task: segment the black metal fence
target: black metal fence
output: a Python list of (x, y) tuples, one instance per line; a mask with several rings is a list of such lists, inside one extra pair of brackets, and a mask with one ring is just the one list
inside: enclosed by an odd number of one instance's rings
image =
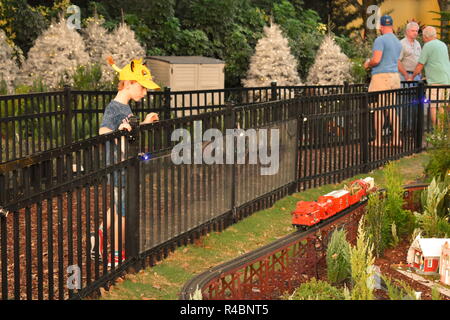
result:
[[(76, 141), (80, 141), (97, 135), (105, 108), (117, 93), (113, 91), (80, 91), (65, 87), (63, 91), (0, 96), (0, 163), (21, 158), (30, 155), (66, 145)], [(130, 101), (131, 108), (137, 116), (143, 119), (148, 112), (158, 112), (161, 119), (169, 119), (183, 117), (222, 109), (226, 102), (231, 101), (239, 105), (286, 99), (303, 96), (337, 94), (347, 92), (359, 92), (367, 87), (363, 84), (348, 84), (332, 86), (278, 86), (274, 83), (269, 87), (243, 88), (236, 88), (216, 90), (190, 91), (182, 91), (172, 92), (169, 87), (160, 92), (149, 92), (146, 98), (137, 103)]]
[[(219, 110), (166, 120), (138, 127), (130, 133), (117, 132), (66, 144), (57, 148), (0, 164), (0, 272), (1, 299), (56, 299), (81, 298), (112, 281), (128, 268), (138, 269), (166, 256), (170, 251), (212, 230), (219, 230), (255, 211), (271, 206), (275, 201), (290, 193), (326, 183), (335, 183), (359, 173), (366, 172), (386, 162), (423, 150), (423, 133), (431, 127), (430, 104), (425, 99), (427, 87), (421, 86), (380, 92), (301, 96), (287, 99), (242, 105), (229, 104)], [(115, 252), (119, 254), (118, 263), (114, 264)], [(450, 87), (432, 87), (444, 91)], [(59, 111), (48, 111), (56, 117)], [(185, 158), (187, 163), (177, 163)], [(103, 251), (98, 247), (103, 242)]]

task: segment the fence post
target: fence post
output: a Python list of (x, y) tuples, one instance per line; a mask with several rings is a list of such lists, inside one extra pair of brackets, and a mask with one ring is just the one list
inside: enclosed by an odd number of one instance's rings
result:
[(64, 89), (64, 103), (65, 125), (65, 145), (71, 144), (72, 142), (72, 120), (71, 99), (71, 87), (65, 84)]
[(129, 165), (126, 171), (127, 176), (126, 181), (127, 191), (125, 236), (125, 249), (127, 261), (133, 260), (130, 266), (130, 269), (135, 272), (139, 271), (142, 267), (142, 264), (139, 258), (140, 248), (140, 184), (140, 161), (138, 156), (140, 143), (140, 131), (138, 126), (134, 126), (128, 137), (128, 142), (127, 159), (130, 159)]
[(361, 157), (362, 157), (361, 161), (363, 165), (362, 170), (363, 173), (369, 173), (369, 134), (370, 128), (369, 124), (370, 118), (369, 95), (369, 93), (365, 93), (363, 96), (363, 102), (361, 118)]
[(171, 118), (171, 89), (170, 87), (166, 87), (164, 88), (163, 97), (163, 102), (164, 116), (164, 120), (167, 120)]
[(278, 82), (274, 81), (272, 82), (271, 83), (271, 101), (276, 101), (277, 99), (277, 83)]
[(348, 81), (344, 81), (343, 83), (344, 87), (343, 86), (344, 93), (350, 93), (350, 89)]
[(416, 135), (417, 133), (416, 140), (416, 152), (420, 152), (422, 150), (422, 146), (423, 140), (422, 142), (424, 131), (424, 106), (425, 90), (425, 86), (423, 81), (419, 81), (418, 84), (418, 101), (417, 106), (418, 110), (417, 115), (417, 128)]
[(300, 175), (299, 160), (302, 150), (301, 150), (303, 138), (303, 121), (304, 117), (302, 113), (301, 114), (302, 109), (302, 105), (303, 99), (296, 98), (292, 103), (294, 107), (295, 116), (297, 121), (296, 136), (296, 146), (294, 164), (295, 162), (295, 173), (294, 184), (290, 194), (300, 191), (299, 183)]
[[(235, 188), (236, 184), (236, 153), (235, 138), (234, 133), (231, 138), (233, 142), (232, 144), (233, 148), (233, 160), (232, 164), (227, 164), (226, 168), (226, 176), (230, 177), (231, 181), (227, 185), (231, 187), (230, 208), (231, 206), (232, 215), (230, 220), (230, 224), (237, 221), (236, 212), (236, 192)], [(236, 128), (236, 124), (235, 105), (230, 102), (226, 102), (225, 130), (230, 129), (234, 130)], [(228, 146), (225, 137), (225, 156), (227, 156), (227, 153), (230, 152), (230, 146)]]

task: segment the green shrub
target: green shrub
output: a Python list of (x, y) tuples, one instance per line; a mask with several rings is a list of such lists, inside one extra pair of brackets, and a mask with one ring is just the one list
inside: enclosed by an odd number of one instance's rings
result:
[(366, 211), (364, 217), (364, 226), (367, 233), (368, 238), (374, 247), (374, 254), (378, 257), (382, 256), (384, 251), (389, 245), (393, 236), (390, 232), (390, 222), (387, 215), (385, 206), (386, 198), (381, 196), (377, 193), (369, 195), (369, 198)]
[[(438, 177), (442, 179), (447, 175), (450, 170), (450, 133), (450, 128), (448, 111), (446, 111), (438, 115), (439, 123), (442, 125), (437, 125), (434, 129), (432, 133), (427, 135), (427, 141), (431, 146), (429, 149), (430, 159), (426, 166), (425, 171), (428, 176), (433, 177)], [(448, 106), (444, 106), (444, 110), (448, 109)]]
[(386, 189), (386, 199), (385, 204), (386, 212), (390, 226), (395, 223), (399, 237), (411, 234), (415, 227), (415, 220), (414, 216), (410, 211), (403, 208), (405, 203), (404, 197), (403, 180), (399, 172), (397, 164), (393, 162), (390, 162), (383, 171), (384, 176), (386, 183), (385, 187)]
[(344, 300), (345, 298), (343, 292), (339, 289), (334, 287), (327, 282), (319, 280), (313, 278), (308, 282), (303, 284), (298, 288), (295, 291), (292, 295), (287, 298), (290, 300)]
[(444, 207), (445, 199), (449, 193), (449, 188), (446, 182), (443, 183), (434, 178), (427, 189), (422, 194), (422, 204), (425, 211), (421, 214), (416, 212), (415, 214), (420, 228), (427, 237), (443, 237), (450, 236), (450, 224), (448, 221), (448, 208)]
[(112, 83), (107, 83), (104, 81), (102, 81), (102, 70), (100, 64), (94, 64), (87, 66), (79, 66), (76, 70), (73, 76), (73, 88), (76, 90), (87, 90), (91, 91), (102, 90), (114, 90), (117, 86), (118, 80), (116, 75)]
[(0, 95), (6, 95), (8, 93), (8, 89), (6, 81), (5, 81), (2, 73), (0, 73)]
[(437, 286), (433, 286), (431, 292), (432, 300), (442, 300), (442, 298)]
[(363, 226), (363, 222), (361, 220), (358, 227), (358, 234), (356, 246), (352, 247), (350, 251), (351, 273), (352, 282), (353, 286), (351, 292), (351, 296), (352, 300), (374, 300), (374, 295), (373, 291), (374, 287), (374, 271), (373, 266), (374, 262), (373, 251), (373, 246), (367, 239)]
[(335, 230), (332, 235), (329, 243), (327, 249), (326, 261), (327, 263), (327, 270), (328, 280), (332, 283), (340, 283), (350, 278), (351, 274), (350, 261), (350, 244), (347, 242), (345, 229), (341, 229), (339, 230)]
[(390, 278), (386, 276), (382, 276), (387, 288), (387, 292), (390, 300), (419, 300), (417, 299), (415, 290), (408, 285), (407, 283), (402, 280), (395, 280), (395, 281)]

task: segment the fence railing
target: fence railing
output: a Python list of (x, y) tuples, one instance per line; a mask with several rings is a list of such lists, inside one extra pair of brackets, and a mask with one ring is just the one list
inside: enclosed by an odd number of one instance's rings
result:
[[(63, 146), (75, 141), (80, 141), (97, 135), (105, 107), (115, 97), (116, 91), (85, 91), (73, 90), (69, 87), (65, 87), (63, 91), (0, 96), (0, 163), (21, 158), (36, 153)], [(346, 92), (358, 92), (366, 88), (366, 84), (348, 84), (332, 86), (277, 86), (275, 82), (270, 87), (239, 88), (193, 91), (180, 91), (172, 92), (169, 87), (159, 92), (149, 92), (146, 98), (139, 102), (129, 101), (133, 111), (142, 120), (148, 112), (157, 112), (163, 120), (188, 116), (206, 112), (221, 110), (227, 101), (240, 105), (287, 99), (303, 96), (338, 94)]]
[[(139, 269), (160, 259), (176, 247), (212, 230), (219, 230), (253, 212), (272, 205), (276, 200), (290, 193), (326, 183), (335, 183), (359, 173), (366, 172), (390, 160), (421, 151), (427, 116), (430, 112), (424, 99), (425, 87), (421, 86), (380, 92), (340, 94), (325, 96), (302, 96), (290, 99), (243, 105), (229, 104), (219, 110), (140, 126), (129, 133), (117, 132), (70, 143), (63, 146), (0, 164), (0, 274), (2, 299), (62, 299), (83, 297), (111, 281), (127, 268)], [(118, 263), (114, 263), (115, 251), (119, 254)]]

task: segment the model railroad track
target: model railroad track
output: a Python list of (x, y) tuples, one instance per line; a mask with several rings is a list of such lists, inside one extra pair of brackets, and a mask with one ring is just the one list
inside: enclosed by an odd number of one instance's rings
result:
[[(212, 268), (202, 273), (185, 283), (179, 296), (180, 300), (189, 300), (196, 290), (206, 288), (215, 279), (232, 272), (241, 269), (252, 262), (256, 262), (274, 254), (295, 243), (302, 241), (319, 230), (334, 223), (360, 208), (364, 207), (367, 203), (367, 198), (349, 207), (335, 215), (327, 219), (304, 231), (298, 230), (262, 247), (247, 253), (243, 255)], [(409, 191), (420, 190), (426, 188), (428, 184), (418, 184), (414, 185), (409, 185), (404, 187), (405, 191), (405, 197), (408, 197)]]

